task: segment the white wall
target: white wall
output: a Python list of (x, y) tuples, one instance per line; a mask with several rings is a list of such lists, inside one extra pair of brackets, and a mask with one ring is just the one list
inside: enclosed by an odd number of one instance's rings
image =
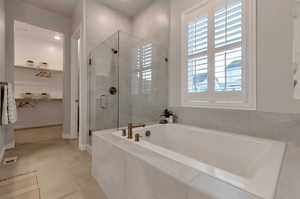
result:
[(294, 76), (294, 80), (297, 80), (298, 84), (296, 86), (294, 90), (294, 95), (295, 99), (299, 99), (300, 101), (300, 35), (300, 2), (296, 3), (295, 4), (295, 12), (293, 38), (294, 38), (293, 43), (294, 47), (293, 45), (294, 52), (293, 52)]
[(63, 45), (58, 42), (45, 40), (37, 38), (33, 36), (29, 36), (21, 34), (15, 34), (15, 65), (19, 66), (23, 66), (26, 65), (26, 61), (29, 60), (33, 60), (37, 64), (41, 62), (47, 62), (48, 64), (47, 68), (57, 70), (63, 70)]
[[(6, 77), (5, 79), (5, 11), (4, 0), (0, 0), (0, 81), (5, 81)], [(0, 126), (0, 153), (2, 152), (5, 146), (5, 130), (4, 128)]]
[[(258, 20), (257, 21), (257, 109), (260, 111), (270, 112), (295, 113), (300, 113), (300, 101), (293, 100), (293, 87), (292, 64), (292, 1), (288, 1), (274, 0), (270, 1), (262, 0), (258, 0), (257, 11)], [(181, 25), (181, 18), (182, 12), (196, 5), (202, 1), (196, 0), (173, 0), (171, 3), (171, 23), (170, 46), (169, 54), (170, 52), (169, 89), (169, 106), (180, 106), (180, 87), (180, 71), (181, 55), (180, 53), (181, 47), (180, 43), (181, 39), (180, 29)]]
[(3, 80), (5, 80), (5, 11), (4, 0), (0, 0), (0, 81)]
[(168, 0), (155, 0), (149, 7), (144, 10), (138, 15), (133, 18), (133, 22), (132, 24), (133, 26), (132, 31), (133, 35), (140, 37), (140, 38), (154, 42), (157, 45), (159, 45), (166, 49), (168, 49), (169, 45), (169, 32), (170, 10), (170, 1)]
[(82, 22), (83, 18), (83, 4), (82, 0), (78, 0), (76, 6), (73, 11), (72, 16), (72, 32), (74, 32)]
[[(14, 33), (14, 20), (16, 20), (58, 32), (63, 33), (65, 38), (64, 43), (64, 75), (65, 73), (64, 82), (64, 113), (65, 111), (64, 120), (64, 134), (70, 134), (70, 110), (71, 106), (69, 102), (70, 102), (70, 62), (70, 40), (71, 30), (72, 26), (71, 19), (48, 11), (43, 9), (38, 8), (19, 0), (10, 0), (6, 2), (6, 13), (7, 11), (6, 19), (6, 36), (7, 34), (6, 43), (7, 41), (6, 50), (7, 53), (6, 58), (6, 74), (8, 81), (13, 82), (14, 80)], [(6, 139), (6, 143), (12, 142), (12, 130), (13, 126), (11, 126), (8, 135)]]
[(258, 110), (270, 112), (275, 112), (300, 113), (300, 100), (293, 100), (293, 79), (292, 62), (293, 58), (292, 56), (293, 44), (292, 46), (293, 38), (293, 21), (292, 17), (293, 9), (293, 5), (292, 1), (284, 1), (284, 3), (280, 0), (270, 1), (258, 0), (257, 13), (258, 18), (257, 27), (257, 65), (258, 69), (257, 74), (258, 79), (257, 82), (257, 96)]
[(125, 16), (116, 11), (113, 10), (103, 5), (97, 0), (88, 0), (87, 3), (86, 14), (87, 12), (87, 52), (89, 52), (106, 39), (119, 30), (126, 32), (131, 32), (131, 18)]

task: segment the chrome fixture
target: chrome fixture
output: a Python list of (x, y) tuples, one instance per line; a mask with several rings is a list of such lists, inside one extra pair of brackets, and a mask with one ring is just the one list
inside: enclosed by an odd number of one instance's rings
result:
[(0, 86), (7, 86), (8, 84), (8, 82), (0, 82)]
[(145, 134), (147, 136), (145, 137), (150, 137), (151, 135), (151, 131), (149, 130), (147, 130)]
[(146, 125), (145, 124), (137, 125), (134, 126), (132, 123), (129, 123), (128, 126), (128, 139), (132, 139), (133, 137), (132, 129), (133, 130), (135, 128), (145, 127)]
[(125, 137), (126, 135), (126, 129), (122, 129), (122, 136)]
[(135, 142), (139, 142), (141, 137), (143, 137), (139, 134), (135, 134)]

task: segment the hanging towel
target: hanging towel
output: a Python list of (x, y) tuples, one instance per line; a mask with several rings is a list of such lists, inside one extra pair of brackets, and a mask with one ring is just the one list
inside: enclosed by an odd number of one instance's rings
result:
[(6, 86), (4, 86), (4, 90), (2, 114), (2, 125), (7, 125), (10, 123), (15, 123), (17, 120), (17, 112), (15, 99), (11, 83)]
[(12, 124), (16, 122), (17, 120), (17, 111), (15, 98), (12, 86), (9, 82), (8, 87), (8, 93), (7, 97), (8, 103), (8, 115), (9, 123), (13, 123)]
[(3, 88), (4, 90), (3, 94), (2, 109), (2, 125), (7, 125), (9, 124), (8, 111), (7, 94), (8, 96), (8, 86), (5, 85)]
[(2, 86), (0, 86), (0, 126), (2, 126), (2, 120), (3, 106), (4, 92), (4, 87)]

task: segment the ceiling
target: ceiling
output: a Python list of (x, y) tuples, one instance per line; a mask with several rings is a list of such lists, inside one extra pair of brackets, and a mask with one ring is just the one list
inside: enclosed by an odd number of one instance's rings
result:
[(100, 2), (109, 7), (119, 11), (124, 14), (128, 16), (134, 16), (138, 14), (143, 10), (149, 6), (153, 1), (154, 0), (97, 0)]
[(23, 0), (24, 2), (33, 4), (34, 5), (37, 7), (51, 11), (67, 17), (71, 17), (74, 9), (78, 0)]
[[(40, 40), (49, 42), (50, 43), (54, 43), (62, 45), (63, 43), (63, 39), (64, 35), (60, 33), (50, 30), (45, 29), (40, 27), (25, 23), (19, 21), (15, 21), (14, 25), (15, 35), (17, 37), (24, 37), (28, 38), (28, 37)], [(55, 39), (55, 37), (59, 37), (61, 39)]]
[[(154, 1), (152, 0), (97, 0), (100, 2), (109, 7), (119, 11), (124, 14), (128, 16), (134, 16), (138, 14), (147, 7)], [(33, 4), (34, 6), (54, 12), (64, 16), (70, 17), (76, 5), (76, 3), (80, 0), (21, 0), (27, 3)]]

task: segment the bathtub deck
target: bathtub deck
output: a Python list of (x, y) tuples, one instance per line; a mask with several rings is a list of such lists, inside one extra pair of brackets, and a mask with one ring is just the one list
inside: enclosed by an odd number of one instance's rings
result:
[[(224, 198), (224, 194), (231, 199), (263, 199), (260, 197), (244, 191), (210, 176), (194, 168), (189, 167), (181, 163), (165, 157), (157, 153), (126, 140), (118, 137), (106, 131), (105, 133), (101, 132), (93, 134), (93, 163), (92, 170), (93, 175), (101, 186), (106, 194), (112, 199), (132, 198), (171, 199), (197, 199)], [(222, 190), (222, 192), (216, 191), (217, 190)]]

